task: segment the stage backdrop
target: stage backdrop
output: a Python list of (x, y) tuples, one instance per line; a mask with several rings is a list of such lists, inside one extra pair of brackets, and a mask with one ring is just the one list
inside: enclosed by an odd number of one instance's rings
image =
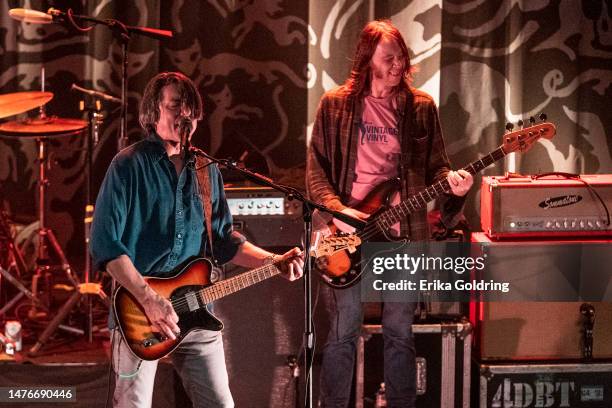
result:
[[(0, 2), (0, 94), (41, 89), (41, 69), (45, 67), (45, 88), (56, 95), (47, 106), (47, 114), (73, 118), (83, 117), (78, 108), (81, 95), (69, 91), (72, 83), (120, 96), (121, 48), (108, 28), (100, 26), (82, 33), (66, 24), (37, 25), (10, 20), (8, 9), (22, 7), (45, 11), (49, 6), (103, 19), (116, 18), (129, 25), (156, 27), (174, 31), (174, 39), (159, 41), (133, 35), (129, 48), (129, 135), (131, 142), (141, 138), (136, 112), (146, 82), (159, 71), (180, 70), (192, 78), (204, 96), (206, 117), (200, 123), (193, 143), (220, 157), (244, 158), (247, 165), (285, 182), (302, 185), (305, 153), (316, 107), (323, 92), (346, 80), (358, 33), (368, 19), (389, 18), (402, 30), (419, 70), (413, 83), (431, 94), (438, 103), (448, 152), (455, 167), (461, 167), (499, 146), (506, 122), (544, 113), (557, 125), (557, 136), (551, 141), (540, 141), (528, 154), (516, 158), (515, 171), (527, 174), (554, 171), (582, 173), (612, 173), (611, 144), (612, 106), (612, 4), (602, 0), (413, 1), (335, 0), (210, 0), (62, 1), (11, 0)], [(52, 139), (48, 208), (49, 222), (74, 264), (80, 267), (83, 251), (84, 137)], [(36, 148), (32, 140), (0, 138), (0, 199), (15, 221), (26, 224), (36, 220)], [(94, 153), (94, 193), (98, 188), (108, 164), (117, 149), (118, 111), (115, 105), (106, 102), (101, 136)], [(479, 229), (479, 177), (467, 203), (466, 213), (474, 230)], [(488, 175), (502, 175), (508, 163), (503, 162), (484, 171)]]

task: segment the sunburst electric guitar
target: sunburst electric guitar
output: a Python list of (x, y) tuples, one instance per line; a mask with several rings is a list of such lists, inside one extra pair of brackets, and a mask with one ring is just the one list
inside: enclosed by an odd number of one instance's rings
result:
[(128, 291), (122, 287), (118, 288), (113, 298), (115, 315), (120, 331), (128, 346), (135, 356), (144, 360), (157, 360), (172, 352), (183, 340), (188, 333), (196, 328), (217, 331), (223, 330), (223, 323), (208, 310), (207, 305), (216, 300), (277, 275), (282, 271), (274, 264), (269, 264), (212, 284), (211, 279), (212, 263), (204, 258), (198, 258), (185, 265), (175, 276), (167, 278), (144, 278), (156, 293), (170, 301), (179, 318), (178, 325), (181, 333), (173, 341), (154, 329), (141, 303)]
[[(315, 259), (315, 263), (325, 283), (336, 288), (346, 288), (356, 283), (361, 276), (360, 261), (361, 263), (360, 245), (364, 242), (382, 242), (396, 240), (389, 233), (391, 227), (414, 212), (425, 207), (427, 203), (446, 193), (451, 193), (451, 188), (446, 178), (413, 195), (396, 205), (390, 206), (391, 196), (398, 191), (400, 184), (399, 179), (391, 179), (377, 186), (354, 208), (370, 215), (363, 227), (349, 233), (341, 231), (333, 221), (326, 224), (319, 220), (320, 225), (325, 225), (324, 228), (315, 229), (310, 253)], [(463, 168), (473, 175), (512, 152), (526, 152), (540, 138), (552, 139), (556, 132), (555, 126), (547, 121), (504, 134), (502, 145), (489, 154)]]

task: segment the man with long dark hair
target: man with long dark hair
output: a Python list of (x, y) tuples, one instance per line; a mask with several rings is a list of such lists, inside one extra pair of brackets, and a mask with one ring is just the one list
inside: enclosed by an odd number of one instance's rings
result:
[[(317, 111), (307, 157), (307, 185), (311, 198), (333, 209), (364, 220), (369, 215), (350, 207), (363, 200), (377, 184), (394, 177), (400, 177), (402, 190), (393, 199), (394, 204), (436, 181), (447, 179), (452, 189), (442, 206), (447, 224), (452, 224), (462, 210), (464, 198), (474, 180), (465, 170), (452, 171), (445, 150), (436, 106), (429, 95), (410, 86), (412, 68), (406, 43), (398, 30), (389, 20), (369, 22), (361, 33), (350, 75), (345, 84), (324, 94)], [(356, 346), (363, 317), (359, 284), (346, 289), (334, 289), (330, 313), (330, 331), (323, 352), (320, 398), (322, 407), (348, 407), (354, 369)], [(416, 374), (414, 341), (411, 327), (415, 303), (387, 302), (383, 307), (384, 371), (388, 407), (414, 407), (416, 396)], [(413, 240), (427, 240), (429, 236), (426, 214), (425, 210), (416, 212), (392, 228), (392, 234), (406, 236)]]
[[(201, 98), (193, 82), (181, 73), (167, 72), (155, 76), (146, 87), (140, 107), (140, 122), (146, 133), (146, 138), (119, 152), (108, 169), (97, 200), (92, 228), (91, 249), (95, 267), (104, 269), (138, 300), (155, 329), (167, 338), (174, 339), (179, 334), (178, 317), (169, 301), (158, 294), (144, 281), (143, 276), (165, 277), (192, 258), (203, 254), (214, 257), (220, 265), (230, 261), (241, 266), (256, 267), (272, 261), (277, 262), (286, 277), (292, 280), (301, 277), (303, 263), (300, 250), (296, 247), (282, 255), (273, 254), (250, 243), (232, 229), (232, 218), (226, 201), (220, 172), (214, 164), (195, 169), (195, 158), (185, 147), (185, 139), (192, 136), (203, 111)], [(189, 332), (170, 356), (194, 407), (233, 407), (220, 331), (194, 330)], [(115, 388), (113, 402), (116, 407), (150, 407), (157, 361), (143, 361), (133, 355), (115, 328), (112, 335)]]

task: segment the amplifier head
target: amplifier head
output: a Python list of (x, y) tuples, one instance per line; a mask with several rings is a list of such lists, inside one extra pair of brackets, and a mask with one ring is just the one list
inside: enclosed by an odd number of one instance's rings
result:
[[(493, 238), (563, 236), (607, 236), (612, 234), (608, 213), (612, 210), (612, 175), (581, 175), (580, 180), (557, 177), (538, 179), (529, 177), (509, 178), (499, 176), (483, 177), (481, 192), (481, 225), (483, 230)], [(600, 201), (593, 190), (601, 197)]]
[(301, 216), (302, 210), (301, 202), (296, 200), (289, 201), (282, 192), (267, 187), (225, 187), (226, 197), (231, 213), (234, 217), (239, 216), (253, 216), (276, 215)]
[(267, 187), (225, 187), (226, 198), (234, 221), (234, 228), (244, 234), (249, 241), (261, 247), (276, 247), (297, 246), (301, 245), (301, 240), (303, 227), (302, 210), (302, 203), (297, 200), (288, 200), (283, 193)]

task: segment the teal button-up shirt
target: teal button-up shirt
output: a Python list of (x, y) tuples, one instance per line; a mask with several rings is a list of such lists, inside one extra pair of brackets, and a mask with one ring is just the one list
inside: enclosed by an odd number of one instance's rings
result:
[[(107, 262), (125, 254), (130, 258), (139, 272), (145, 276), (164, 276), (190, 258), (199, 255), (203, 246), (208, 241), (197, 177), (194, 158), (190, 159), (178, 176), (157, 134), (151, 134), (144, 140), (136, 143), (118, 153), (110, 164), (97, 199), (91, 233), (90, 249), (94, 267), (104, 269)], [(222, 178), (216, 165), (210, 165), (203, 171), (208, 171), (210, 176), (212, 203), (213, 252), (218, 262), (222, 264), (232, 259), (244, 238), (232, 231), (232, 217), (225, 198)]]

